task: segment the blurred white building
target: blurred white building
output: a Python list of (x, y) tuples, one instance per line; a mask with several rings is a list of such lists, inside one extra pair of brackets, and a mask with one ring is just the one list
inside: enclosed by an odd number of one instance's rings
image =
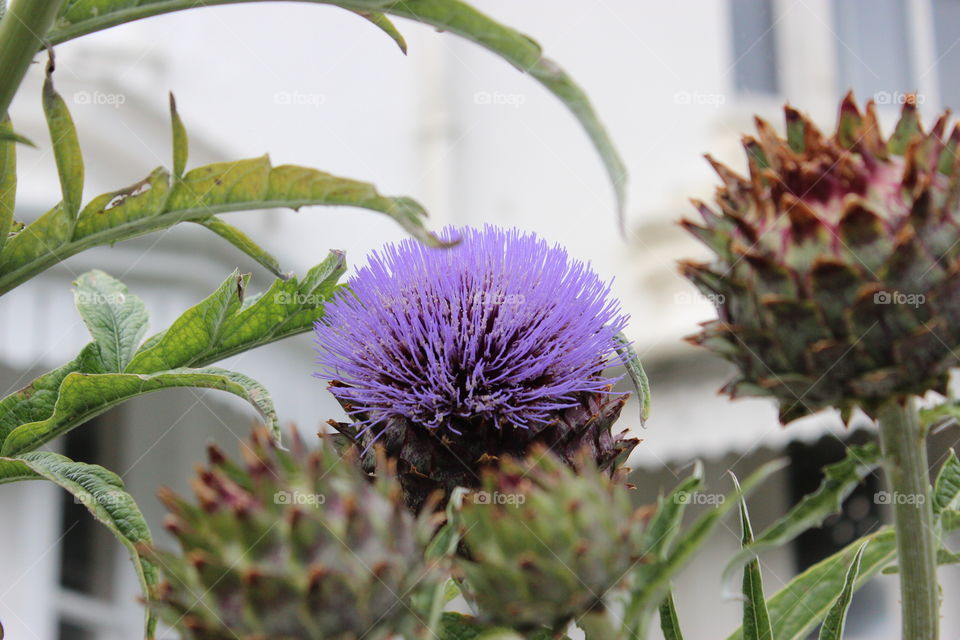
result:
[[(716, 183), (702, 152), (743, 167), (739, 139), (756, 112), (775, 123), (786, 99), (828, 127), (846, 87), (878, 102), (885, 124), (892, 124), (905, 92), (916, 91), (928, 121), (944, 105), (960, 103), (960, 0), (598, 0), (594, 2), (475, 0), (475, 6), (533, 36), (586, 89), (631, 171), (626, 237), (618, 232), (612, 195), (600, 162), (571, 115), (548, 92), (492, 54), (455, 37), (407, 22), (397, 22), (409, 43), (408, 57), (372, 25), (337, 8), (282, 2), (199, 9), (124, 26), (58, 47), (57, 87), (71, 106), (87, 161), (87, 198), (139, 180), (157, 165), (171, 165), (166, 91), (174, 92), (191, 137), (191, 165), (270, 153), (275, 163), (301, 164), (376, 183), (383, 193), (412, 195), (429, 207), (433, 226), (492, 223), (534, 230), (584, 258), (609, 279), (632, 317), (630, 332), (653, 380), (653, 417), (642, 430), (632, 407), (620, 422), (645, 440), (634, 457), (640, 499), (649, 500), (675, 484), (693, 458), (704, 458), (712, 491), (728, 490), (727, 468), (742, 476), (768, 459), (786, 454), (794, 462), (750, 500), (755, 528), (762, 528), (817, 484), (819, 467), (841, 455), (840, 441), (850, 436), (831, 415), (781, 428), (770, 402), (728, 401), (715, 393), (731, 372), (723, 363), (682, 343), (714, 310), (676, 272), (677, 259), (702, 255), (702, 249), (677, 227), (678, 218), (692, 214), (688, 197), (709, 198)], [(56, 488), (41, 482), (0, 486), (0, 618), (12, 640), (124, 640), (137, 636), (141, 618), (134, 575), (119, 547)], [(203, 228), (188, 226), (76, 256), (3, 298), (0, 308), (0, 391), (5, 395), (72, 357), (88, 338), (72, 303), (69, 281), (89, 268), (101, 268), (124, 280), (149, 306), (155, 331), (213, 290), (235, 267), (254, 272), (253, 290), (268, 287), (270, 274)], [(254, 418), (249, 409), (232, 397), (197, 391), (170, 391), (129, 402), (54, 445), (77, 458), (100, 461), (121, 473), (162, 541), (161, 510), (153, 496), (160, 483), (183, 490), (208, 438), (233, 451)], [(405, 235), (385, 216), (349, 208), (233, 213), (230, 218), (279, 257), (284, 267), (302, 274), (331, 248), (345, 249), (352, 264), (383, 243)], [(232, 358), (223, 365), (250, 374), (271, 389), (282, 418), (310, 432), (341, 413), (314, 378), (311, 340), (305, 336)], [(674, 585), (684, 631), (691, 640), (725, 638), (740, 622), (740, 603), (725, 596), (719, 573), (738, 545), (737, 525), (730, 521)], [(828, 526), (762, 558), (767, 590), (772, 594), (802, 568), (888, 517), (871, 497), (881, 482), (875, 476)], [(36, 65), (11, 109), (17, 129), (38, 143), (39, 150), (20, 148), (20, 216), (36, 216), (58, 201), (57, 181), (39, 103), (41, 65)], [(899, 638), (896, 578), (877, 579), (855, 599), (848, 626), (849, 640)], [(944, 638), (960, 637), (960, 611), (944, 607)], [(960, 591), (960, 569), (943, 569), (947, 595)], [(941, 433), (932, 461), (958, 440), (955, 430)]]

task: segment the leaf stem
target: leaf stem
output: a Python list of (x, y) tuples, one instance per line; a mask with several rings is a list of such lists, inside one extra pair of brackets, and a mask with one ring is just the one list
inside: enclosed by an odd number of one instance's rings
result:
[(881, 435), (881, 440), (891, 492), (890, 503), (893, 505), (901, 580), (901, 596), (904, 640), (939, 640), (939, 592), (936, 570), (936, 551), (925, 433), (921, 427), (915, 398), (911, 397), (905, 400), (892, 399), (881, 407), (878, 415)]
[(6, 113), (37, 51), (42, 48), (46, 35), (59, 11), (63, 0), (14, 0), (0, 22), (0, 118)]

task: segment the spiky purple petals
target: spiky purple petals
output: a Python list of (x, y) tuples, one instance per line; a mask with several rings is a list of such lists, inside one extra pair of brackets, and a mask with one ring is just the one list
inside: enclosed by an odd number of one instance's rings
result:
[(469, 430), (478, 426), (525, 429), (552, 421), (556, 411), (577, 405), (580, 394), (600, 392), (611, 382), (601, 376), (614, 354), (614, 337), (627, 322), (606, 284), (585, 263), (571, 259), (565, 250), (531, 234), (488, 226), (481, 229), (446, 229), (441, 235), (445, 240), (462, 239), (454, 249), (430, 249), (412, 239), (388, 246), (374, 255), (350, 282), (351, 293), (343, 294), (328, 306), (325, 319), (315, 325), (321, 368), (318, 377), (340, 383), (330, 389), (338, 399), (365, 415), (366, 427), (376, 431), (393, 419), (404, 419), (453, 437), (471, 437)]

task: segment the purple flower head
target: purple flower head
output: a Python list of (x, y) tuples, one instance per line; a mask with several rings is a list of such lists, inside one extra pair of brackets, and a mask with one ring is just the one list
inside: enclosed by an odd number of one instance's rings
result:
[(461, 243), (450, 249), (430, 249), (411, 239), (383, 247), (350, 281), (348, 290), (327, 305), (325, 318), (315, 326), (320, 368), (316, 376), (332, 382), (331, 391), (351, 412), (365, 416), (362, 426), (373, 430), (395, 418), (458, 435), (481, 425), (522, 428), (549, 422), (558, 410), (574, 406), (583, 392), (602, 392), (612, 381), (601, 375), (615, 353), (614, 337), (628, 321), (605, 283), (585, 263), (571, 259), (563, 248), (548, 243), (534, 235), (487, 225), (483, 229), (447, 228), (439, 235), (447, 240), (459, 238)]

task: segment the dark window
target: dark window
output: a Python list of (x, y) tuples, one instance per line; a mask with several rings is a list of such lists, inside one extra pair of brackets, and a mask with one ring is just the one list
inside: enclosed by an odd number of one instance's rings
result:
[(773, 0), (730, 0), (733, 43), (733, 69), (735, 90), (740, 93), (775, 94), (779, 92), (778, 67), (775, 36), (775, 23)]
[(79, 625), (68, 622), (62, 621), (59, 623), (58, 636), (59, 640), (96, 640), (96, 636), (94, 632)]
[[(64, 491), (61, 509), (62, 534), (60, 548), (60, 588), (82, 597), (110, 604), (114, 599), (113, 587), (117, 552), (117, 543), (108, 529), (95, 521), (84, 504)], [(94, 419), (69, 432), (62, 441), (62, 453), (73, 460), (102, 465), (108, 468), (117, 468), (120, 454), (117, 433), (121, 430), (110, 428), (120, 412), (114, 411)], [(79, 619), (65, 613), (60, 619), (58, 640), (96, 640), (99, 636), (86, 618)]]
[(960, 0), (933, 0), (935, 53), (936, 59), (936, 69), (939, 85), (941, 100), (944, 106), (956, 109), (960, 108)]
[[(793, 546), (798, 573), (842, 549), (858, 538), (874, 531), (883, 524), (883, 514), (874, 496), (883, 488), (877, 475), (871, 473), (850, 495), (843, 504), (841, 513), (828, 518), (821, 527), (806, 531), (796, 539)], [(848, 445), (859, 444), (875, 439), (873, 435), (860, 431), (855, 433), (844, 443), (831, 436), (824, 437), (813, 445), (797, 442), (791, 443), (788, 449), (791, 463), (789, 469), (792, 505), (816, 490), (823, 479), (822, 468), (846, 458)], [(850, 605), (846, 627), (850, 637), (872, 637), (884, 631), (889, 622), (886, 617), (886, 607), (882, 586), (875, 582), (869, 582), (860, 589)], [(816, 632), (811, 638), (817, 638)]]
[(834, 0), (833, 4), (839, 88), (841, 94), (852, 88), (860, 99), (874, 98), (878, 104), (897, 104), (906, 94), (916, 91), (909, 34), (908, 9), (906, 0)]

